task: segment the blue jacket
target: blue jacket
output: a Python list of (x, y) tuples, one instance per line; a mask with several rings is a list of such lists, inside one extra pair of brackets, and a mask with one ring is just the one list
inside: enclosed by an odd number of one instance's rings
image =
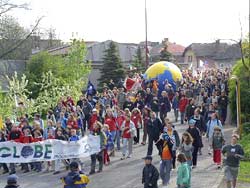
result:
[(78, 141), (80, 139), (79, 136), (75, 135), (76, 136), (71, 136), (69, 139), (69, 141)]
[(62, 178), (62, 181), (64, 185), (64, 188), (87, 188), (87, 184), (89, 183), (89, 179), (86, 175), (78, 173), (79, 172), (70, 172), (66, 177)]

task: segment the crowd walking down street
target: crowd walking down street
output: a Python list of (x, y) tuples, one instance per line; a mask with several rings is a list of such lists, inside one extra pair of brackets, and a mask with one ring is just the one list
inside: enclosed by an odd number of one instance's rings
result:
[[(1, 176), (0, 186), (4, 186), (3, 182), (7, 175), (17, 185), (17, 175), (21, 186), (29, 187), (33, 177), (40, 177), (36, 180), (37, 188), (44, 187), (43, 180), (50, 182), (56, 187), (71, 188), (75, 187), (110, 188), (114, 187), (149, 188), (168, 188), (173, 187), (182, 188), (209, 187), (216, 184), (223, 168), (228, 188), (236, 188), (240, 159), (244, 158), (244, 149), (236, 142), (239, 138), (237, 134), (233, 133), (233, 129), (226, 124), (228, 104), (228, 79), (231, 73), (227, 69), (223, 71), (215, 69), (200, 72), (195, 77), (187, 70), (182, 72), (183, 79), (177, 82), (175, 87), (168, 83), (168, 79), (164, 81), (162, 90), (153, 88), (156, 80), (146, 82), (139, 74), (135, 73), (132, 77), (140, 83), (138, 87), (129, 90), (121, 83), (115, 84), (111, 81), (104, 86), (100, 94), (93, 88), (85, 93), (76, 101), (70, 96), (63, 96), (56, 107), (48, 110), (45, 122), (41, 115), (36, 113), (33, 119), (24, 114), (18, 117), (18, 121), (14, 122), (7, 116), (5, 120), (5, 128), (0, 131), (0, 142), (31, 143), (51, 139), (56, 139), (70, 142), (77, 142), (83, 137), (90, 135), (99, 136), (100, 144), (99, 151), (86, 158), (60, 159), (53, 161), (40, 161), (25, 163), (1, 163), (2, 173), (6, 175)], [(69, 174), (65, 174), (65, 170), (70, 170)]]

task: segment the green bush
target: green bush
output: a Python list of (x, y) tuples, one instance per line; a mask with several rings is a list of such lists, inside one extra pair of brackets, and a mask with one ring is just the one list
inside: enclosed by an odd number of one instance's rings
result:
[(239, 143), (241, 144), (244, 150), (245, 154), (245, 160), (250, 160), (250, 134), (244, 134)]
[[(249, 122), (250, 120), (250, 114), (249, 116), (250, 110), (250, 99), (249, 101), (250, 93), (250, 72), (246, 70), (241, 60), (237, 62), (233, 68), (232, 73), (232, 75), (236, 75), (238, 78), (240, 82), (240, 86), (241, 104), (241, 119), (243, 123), (245, 122)], [(230, 105), (233, 120), (236, 121), (236, 113), (237, 115), (236, 106), (236, 93), (235, 89), (236, 85), (235, 84), (235, 80), (230, 80), (229, 83), (229, 87), (230, 91), (229, 95)], [(250, 66), (250, 62), (249, 59), (245, 59), (245, 63), (249, 66)]]
[(242, 124), (244, 134), (250, 134), (250, 122), (245, 122), (247, 123)]

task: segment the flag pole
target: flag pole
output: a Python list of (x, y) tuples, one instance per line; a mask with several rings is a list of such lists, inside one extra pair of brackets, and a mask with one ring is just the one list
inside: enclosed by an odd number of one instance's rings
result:
[(145, 0), (145, 53), (146, 57), (145, 68), (147, 69), (149, 65), (148, 52), (149, 54), (148, 49), (148, 45), (147, 30), (147, 0)]

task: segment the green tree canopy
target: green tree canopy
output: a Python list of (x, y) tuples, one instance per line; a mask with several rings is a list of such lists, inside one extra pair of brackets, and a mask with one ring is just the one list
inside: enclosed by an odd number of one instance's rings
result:
[(160, 55), (160, 61), (169, 61), (170, 63), (172, 56), (172, 54), (167, 50), (167, 46), (166, 48), (165, 46), (163, 50), (161, 50)]
[(57, 83), (59, 87), (64, 87), (68, 86), (72, 87), (74, 86), (73, 90), (77, 89), (78, 90), (83, 87), (85, 82), (86, 82), (87, 76), (91, 68), (90, 63), (85, 61), (86, 51), (86, 47), (83, 41), (76, 40), (72, 40), (70, 49), (68, 55), (65, 57), (59, 56), (55, 56), (51, 55), (46, 52), (42, 52), (38, 54), (31, 57), (27, 64), (26, 71), (27, 79), (29, 80), (28, 89), (32, 92), (30, 97), (35, 99), (39, 96), (40, 88), (39, 83), (42, 83), (43, 77), (44, 74), (50, 71), (56, 79), (58, 79)]
[(124, 67), (122, 65), (116, 46), (114, 42), (110, 42), (109, 47), (105, 52), (104, 58), (103, 59), (104, 63), (101, 70), (101, 76), (99, 79), (99, 87), (103, 87), (103, 84), (108, 83), (111, 79), (115, 82), (113, 83), (120, 83), (118, 82), (122, 79), (124, 79), (125, 75)]

